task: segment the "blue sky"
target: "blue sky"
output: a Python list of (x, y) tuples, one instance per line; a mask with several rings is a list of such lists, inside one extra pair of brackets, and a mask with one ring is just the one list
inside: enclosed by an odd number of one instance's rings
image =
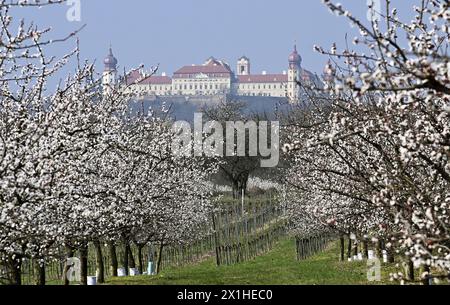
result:
[[(253, 73), (260, 73), (264, 70), (271, 72), (280, 72), (287, 68), (287, 59), (295, 40), (303, 59), (303, 66), (315, 72), (321, 72), (327, 59), (313, 51), (314, 43), (328, 48), (335, 41), (342, 45), (346, 33), (353, 37), (354, 30), (344, 18), (332, 15), (319, 0), (129, 0), (125, 1), (113, 0), (81, 0), (81, 22), (69, 22), (65, 16), (69, 6), (64, 5), (54, 8), (28, 9), (17, 11), (15, 15), (24, 17), (28, 20), (34, 20), (39, 26), (53, 26), (53, 38), (61, 37), (86, 23), (87, 27), (80, 34), (82, 57), (91, 61), (96, 59), (98, 68), (102, 68), (101, 63), (111, 42), (121, 67), (132, 68), (143, 62), (147, 67), (160, 63), (160, 72), (166, 72), (170, 75), (181, 66), (202, 63), (207, 57), (211, 56), (228, 61), (234, 69), (237, 58), (244, 54), (251, 58)], [(355, 14), (365, 19), (367, 11), (366, 0), (339, 0)], [(401, 13), (408, 15), (415, 0), (393, 0), (394, 4)], [(52, 47), (48, 52), (52, 55), (72, 49), (73, 42)]]

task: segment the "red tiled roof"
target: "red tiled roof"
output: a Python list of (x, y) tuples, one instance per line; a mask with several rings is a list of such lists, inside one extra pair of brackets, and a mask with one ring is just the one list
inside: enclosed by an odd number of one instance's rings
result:
[(159, 85), (172, 84), (172, 80), (170, 77), (166, 76), (151, 76), (146, 78), (141, 75), (139, 71), (132, 71), (127, 77), (127, 83), (130, 84), (137, 83), (143, 85), (147, 85), (152, 84)]
[(288, 82), (288, 76), (283, 74), (268, 74), (264, 75), (239, 75), (238, 78), (238, 82), (241, 83), (273, 83), (284, 82)]
[(126, 76), (127, 84), (131, 84), (138, 80), (138, 79), (142, 78), (140, 72), (137, 70), (133, 70), (135, 71), (132, 71)]
[(231, 74), (231, 71), (225, 67), (221, 65), (210, 65), (202, 66), (204, 65), (198, 66), (185, 66), (180, 69), (174, 73), (174, 75), (181, 74), (198, 74), (202, 73), (205, 74), (214, 73), (218, 73)]
[(170, 77), (166, 76), (152, 76), (143, 80), (140, 84), (157, 84), (155, 85), (164, 84), (172, 84), (172, 80)]

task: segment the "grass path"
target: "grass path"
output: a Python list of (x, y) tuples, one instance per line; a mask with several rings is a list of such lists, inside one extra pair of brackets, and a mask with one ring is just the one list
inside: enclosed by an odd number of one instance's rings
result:
[[(118, 285), (189, 285), (193, 284), (204, 285), (303, 285), (340, 284), (368, 284), (366, 275), (367, 269), (365, 262), (339, 262), (338, 257), (339, 250), (337, 243), (330, 244), (326, 251), (308, 259), (300, 262), (296, 260), (295, 241), (291, 239), (287, 239), (278, 243), (277, 247), (267, 254), (245, 263), (231, 266), (216, 267), (214, 257), (196, 265), (177, 268), (169, 268), (157, 276), (144, 276), (121, 278), (111, 278), (107, 284)], [(384, 266), (383, 271), (383, 284), (389, 283), (388, 276), (393, 266)]]

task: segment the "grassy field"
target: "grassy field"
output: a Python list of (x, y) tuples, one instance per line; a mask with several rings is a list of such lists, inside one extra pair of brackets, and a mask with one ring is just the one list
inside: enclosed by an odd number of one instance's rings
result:
[[(189, 285), (193, 284), (204, 285), (312, 285), (331, 284), (336, 285), (343, 284), (347, 285), (370, 284), (367, 280), (367, 268), (365, 262), (338, 262), (338, 243), (332, 243), (325, 252), (300, 262), (296, 260), (294, 240), (288, 239), (280, 242), (276, 248), (266, 255), (259, 257), (252, 261), (237, 265), (216, 267), (213, 257), (199, 264), (180, 268), (172, 268), (165, 270), (158, 276), (145, 276), (122, 278), (112, 278), (107, 283), (113, 285)], [(383, 266), (382, 282), (377, 284), (389, 284), (389, 273), (393, 271), (393, 266)]]

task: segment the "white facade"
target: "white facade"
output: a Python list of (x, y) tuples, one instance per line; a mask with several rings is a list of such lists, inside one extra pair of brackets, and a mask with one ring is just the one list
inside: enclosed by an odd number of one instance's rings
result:
[(186, 77), (174, 78), (172, 81), (172, 95), (210, 95), (227, 94), (231, 89), (231, 78), (229, 77), (218, 78), (214, 77), (210, 77), (206, 75), (199, 74), (192, 78)]

